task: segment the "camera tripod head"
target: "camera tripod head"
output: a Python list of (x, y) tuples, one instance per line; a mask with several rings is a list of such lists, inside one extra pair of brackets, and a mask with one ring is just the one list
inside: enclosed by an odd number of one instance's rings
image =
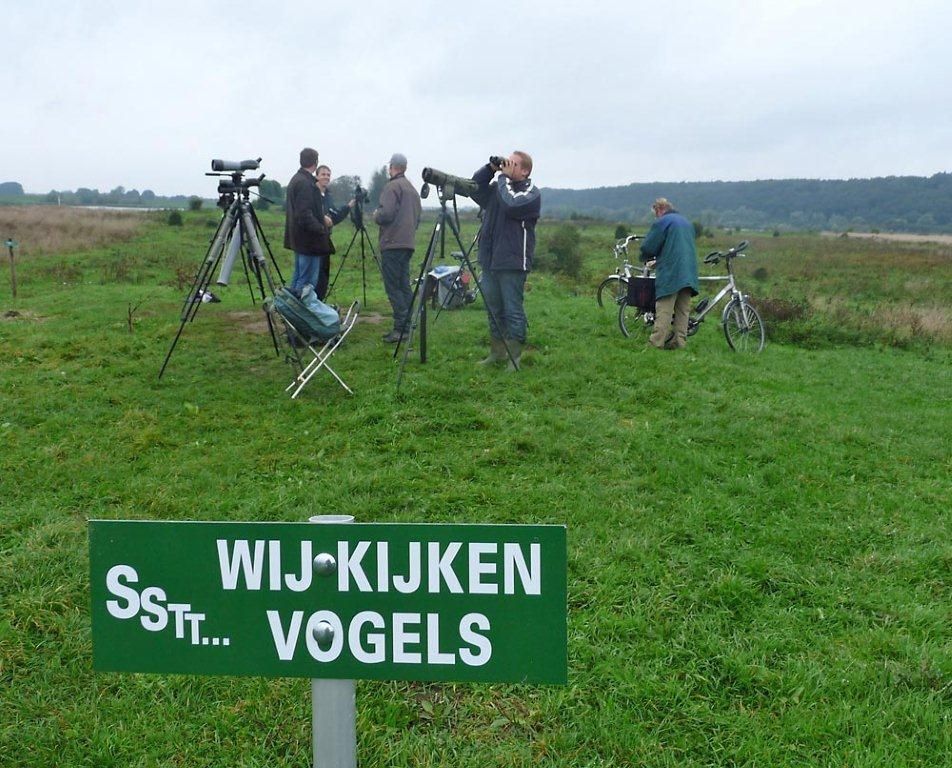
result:
[(206, 172), (205, 176), (224, 177), (219, 182), (217, 191), (219, 196), (218, 206), (225, 210), (234, 200), (236, 195), (240, 195), (248, 200), (251, 187), (258, 187), (265, 178), (265, 173), (256, 178), (244, 178), (244, 173), (249, 170), (256, 170), (260, 167), (261, 158), (254, 160), (233, 161), (217, 159), (211, 161), (212, 172)]

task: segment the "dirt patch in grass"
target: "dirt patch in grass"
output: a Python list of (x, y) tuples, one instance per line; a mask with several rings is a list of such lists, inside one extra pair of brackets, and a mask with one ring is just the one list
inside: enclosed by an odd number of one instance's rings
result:
[(23, 310), (6, 310), (0, 313), (0, 321), (6, 321), (11, 322), (15, 321), (42, 322), (46, 319), (34, 312)]

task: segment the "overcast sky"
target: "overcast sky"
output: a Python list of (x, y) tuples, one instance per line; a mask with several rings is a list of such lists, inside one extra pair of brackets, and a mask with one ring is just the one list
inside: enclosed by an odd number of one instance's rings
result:
[(303, 146), (313, 146), (336, 173), (368, 176), (396, 150), (407, 154), (414, 182), (425, 165), (467, 177), (491, 155), (523, 148), (535, 157), (534, 181), (542, 186), (583, 188), (643, 182), (928, 175), (952, 170), (952, 5), (945, 0), (724, 0), (547, 2), (422, 0), (376, 2), (140, 0), (2, 0), (0, 181), (19, 181), (28, 192), (121, 186), (160, 193), (214, 196), (215, 181), (204, 176), (212, 158), (263, 158), (261, 170), (286, 185)]

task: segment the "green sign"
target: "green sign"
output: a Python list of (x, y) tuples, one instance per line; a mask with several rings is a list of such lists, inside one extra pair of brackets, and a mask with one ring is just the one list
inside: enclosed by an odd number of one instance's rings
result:
[(94, 669), (104, 671), (307, 677), (312, 678), (551, 683), (567, 682), (566, 617), (566, 532), (564, 526), (395, 524), (90, 521), (89, 528)]

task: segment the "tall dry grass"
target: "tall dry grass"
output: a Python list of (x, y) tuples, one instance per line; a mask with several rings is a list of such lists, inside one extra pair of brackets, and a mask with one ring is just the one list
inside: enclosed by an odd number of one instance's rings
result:
[(29, 206), (0, 206), (0, 239), (12, 238), (19, 243), (17, 255), (22, 258), (76, 251), (131, 239), (140, 233), (148, 220), (144, 212), (99, 210), (66, 207), (33, 205)]

